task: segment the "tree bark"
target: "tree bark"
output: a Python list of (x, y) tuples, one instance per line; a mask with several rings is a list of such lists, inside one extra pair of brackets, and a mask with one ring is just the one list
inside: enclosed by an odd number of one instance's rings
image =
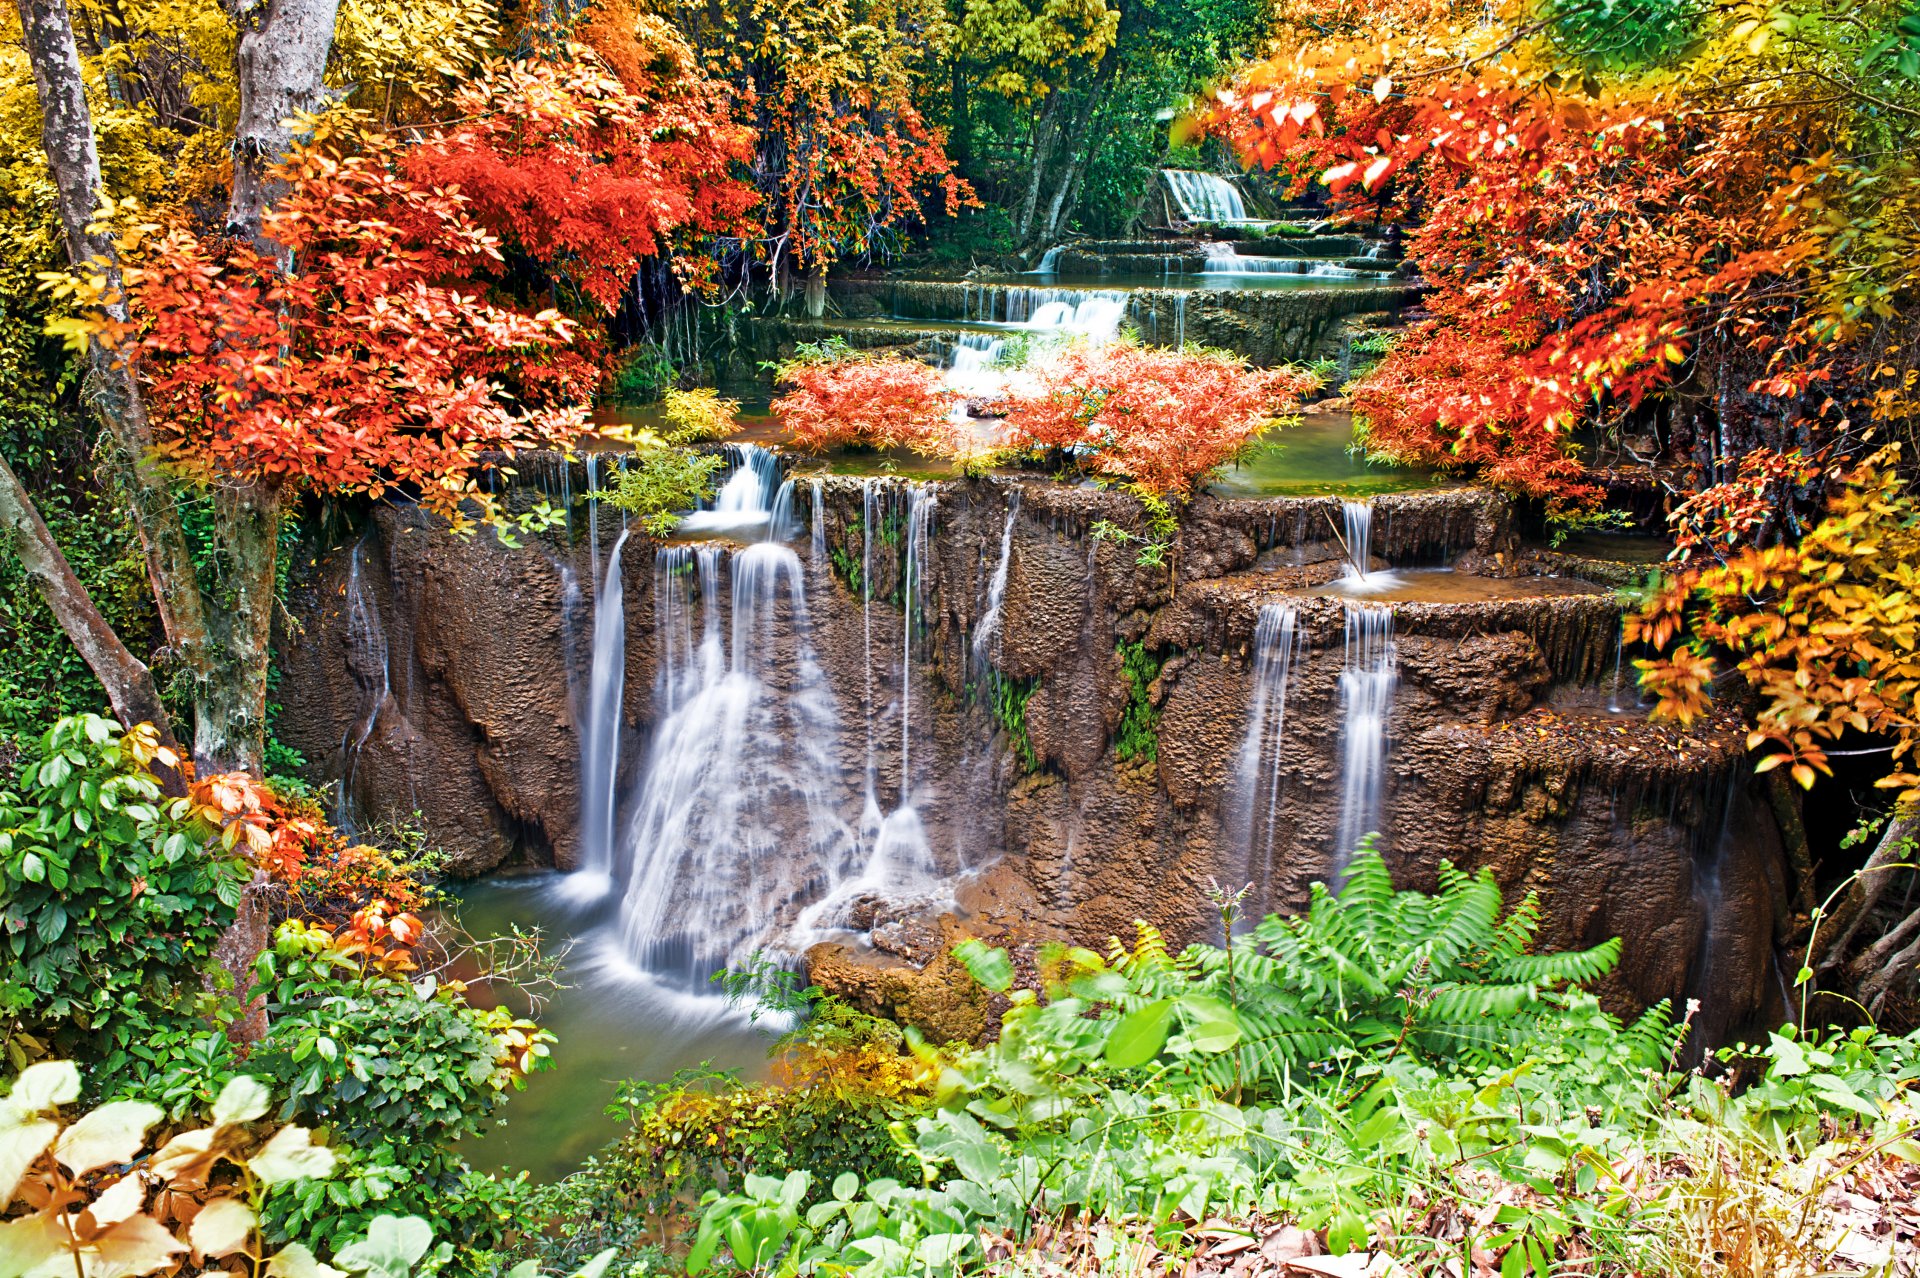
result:
[(1837, 902), (1832, 915), (1820, 923), (1830, 937), (1817, 965), (1823, 970), (1841, 967), (1861, 926), (1895, 876), (1895, 867), (1903, 861), (1908, 840), (1920, 834), (1920, 817), (1907, 816), (1890, 820), (1873, 852)]
[(0, 525), (9, 531), (15, 552), (28, 573), (35, 579), (42, 597), (101, 684), (118, 720), (128, 728), (143, 722), (153, 725), (166, 745), (178, 750), (170, 722), (148, 667), (125, 646), (96, 607), (45, 524), (28, 493), (4, 458), (0, 458)]
[(1052, 161), (1055, 141), (1059, 130), (1058, 122), (1061, 94), (1057, 92), (1049, 96), (1035, 127), (1028, 182), (1015, 223), (1016, 241), (1023, 245), (1029, 243), (1046, 172)]
[(216, 770), (262, 772), (266, 717), (266, 698), (282, 498), (277, 488), (245, 483), (216, 490), (212, 561), (207, 572), (214, 620), (207, 660), (195, 670), (196, 690), (195, 759)]
[(329, 101), (324, 79), (339, 0), (227, 0), (227, 9), (239, 34), (236, 57), (240, 106), (232, 150), (235, 172), (227, 219), (228, 233), (248, 239), (264, 252), (278, 256), (281, 250), (262, 233), (263, 216), (280, 194), (282, 185), (269, 179), (268, 171), (284, 157), (296, 140), (297, 117), (318, 112)]

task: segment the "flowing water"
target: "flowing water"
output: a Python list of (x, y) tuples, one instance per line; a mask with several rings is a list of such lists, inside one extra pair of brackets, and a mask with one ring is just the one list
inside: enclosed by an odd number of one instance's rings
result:
[(1349, 559), (1348, 579), (1362, 585), (1368, 581), (1372, 555), (1372, 505), (1365, 501), (1348, 500), (1343, 502), (1344, 546)]
[(1345, 611), (1345, 657), (1339, 681), (1342, 719), (1342, 780), (1340, 817), (1334, 855), (1335, 879), (1341, 875), (1363, 836), (1380, 830), (1387, 785), (1388, 730), (1397, 673), (1392, 609), (1376, 603), (1347, 603)]
[(582, 707), (581, 746), (581, 783), (582, 805), (580, 869), (566, 881), (565, 890), (579, 901), (603, 897), (612, 886), (614, 823), (624, 683), (626, 636), (622, 553), (629, 535), (623, 528), (609, 552), (605, 577), (595, 592), (591, 661), (586, 702)]
[(368, 536), (363, 535), (351, 550), (346, 588), (346, 629), (349, 672), (360, 693), (355, 721), (342, 741), (341, 775), (337, 783), (333, 821), (341, 831), (351, 834), (357, 827), (353, 788), (359, 758), (391, 693), (391, 661), (388, 639), (377, 600), (365, 581), (364, 560)]
[(1220, 223), (1244, 222), (1248, 220), (1244, 200), (1236, 186), (1221, 175), (1178, 169), (1162, 169), (1162, 177), (1187, 220)]
[(1255, 632), (1248, 728), (1236, 766), (1239, 839), (1247, 854), (1245, 882), (1252, 888), (1247, 917), (1257, 920), (1271, 907), (1272, 865), (1278, 839), (1277, 823), (1283, 780), (1282, 772), (1286, 706), (1291, 670), (1305, 638), (1298, 629), (1298, 611), (1294, 605), (1271, 603), (1260, 607)]
[(989, 579), (986, 606), (973, 632), (971, 643), (972, 671), (977, 679), (984, 679), (994, 666), (1005, 594), (1010, 568), (1014, 529), (1020, 503), (1020, 490), (1014, 489), (1009, 498), (997, 560)]

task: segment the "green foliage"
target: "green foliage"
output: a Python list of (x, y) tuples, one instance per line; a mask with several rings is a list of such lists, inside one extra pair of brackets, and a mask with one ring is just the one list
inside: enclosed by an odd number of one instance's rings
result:
[(1577, 63), (1590, 68), (1611, 70), (1634, 69), (1669, 62), (1682, 55), (1697, 36), (1706, 8), (1697, 0), (1552, 0), (1546, 9), (1552, 37), (1563, 53)]
[(601, 501), (638, 518), (648, 532), (656, 536), (668, 534), (679, 523), (680, 513), (694, 508), (713, 495), (715, 474), (727, 465), (724, 456), (671, 446), (639, 449), (614, 475), (613, 487), (596, 494)]
[(0, 922), (5, 930), (11, 1027), (6, 1044), (16, 1064), (45, 1050), (83, 1055), (112, 1074), (150, 1051), (149, 1038), (162, 1026), (179, 1024), (202, 1010), (202, 978), (220, 935), (233, 919), (250, 871), (242, 858), (222, 850), (212, 828), (183, 800), (165, 800), (149, 767), (159, 749), (150, 732), (127, 734), (112, 720), (86, 714), (60, 719), (22, 758), (16, 791), (0, 791)]
[[(269, 1221), (284, 1236), (339, 1241), (366, 1228), (376, 1214), (398, 1210), (425, 1216), (439, 1232), (456, 1234), (472, 1247), (492, 1246), (514, 1224), (511, 1210), (497, 1210), (498, 1185), (468, 1172), (454, 1148), (456, 1141), (475, 1134), (522, 1078), (510, 1065), (505, 1012), (478, 1009), (429, 977), (417, 983), (344, 954), (322, 931), (289, 921), (257, 962), (254, 996), (265, 999), (269, 1032), (251, 1051), (247, 1065), (287, 1097), (279, 1114), (325, 1124), (343, 1148), (352, 1176), (346, 1185), (305, 1186), (270, 1203)], [(537, 1034), (530, 1068), (544, 1068), (550, 1035)]]
[(613, 404), (630, 406), (657, 403), (674, 384), (678, 374), (674, 363), (663, 348), (649, 343), (641, 343), (632, 347), (610, 375), (604, 397)]
[(1549, 546), (1557, 549), (1571, 536), (1591, 532), (1615, 532), (1632, 530), (1634, 520), (1630, 512), (1612, 509), (1598, 508), (1589, 510), (1549, 510), (1547, 517)]
[(1040, 678), (1012, 679), (996, 676), (991, 681), (991, 708), (994, 720), (1007, 734), (1009, 743), (1024, 772), (1031, 773), (1038, 769), (1039, 761), (1028, 732), (1026, 720), (1026, 706), (1040, 686)]
[(1116, 651), (1127, 696), (1114, 741), (1115, 757), (1123, 762), (1139, 759), (1149, 762), (1157, 761), (1158, 742), (1157, 735), (1160, 711), (1150, 698), (1149, 690), (1165, 662), (1165, 655), (1150, 654), (1141, 641), (1118, 644)]

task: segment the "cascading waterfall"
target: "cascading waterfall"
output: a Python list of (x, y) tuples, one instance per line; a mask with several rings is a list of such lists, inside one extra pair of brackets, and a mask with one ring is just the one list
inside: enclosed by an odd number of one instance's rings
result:
[[(998, 391), (1002, 380), (993, 368), (1005, 347), (1004, 339), (985, 334), (969, 333), (963, 335), (956, 344), (950, 356), (944, 380), (946, 386), (968, 397), (990, 395)], [(963, 403), (956, 406), (955, 411), (960, 418), (967, 414)]]
[(916, 632), (925, 618), (925, 568), (930, 528), (937, 500), (933, 490), (912, 485), (905, 490), (906, 511), (901, 564), (902, 624), (899, 705), (899, 776), (896, 806), (881, 819), (861, 882), (866, 889), (925, 894), (936, 888), (938, 871), (916, 803), (913, 767), (912, 671)]
[(1248, 727), (1237, 764), (1240, 840), (1249, 857), (1244, 881), (1254, 888), (1250, 918), (1261, 918), (1270, 907), (1271, 868), (1278, 843), (1276, 826), (1282, 783), (1281, 768), (1288, 686), (1294, 662), (1305, 638), (1298, 629), (1298, 609), (1292, 604), (1269, 603), (1261, 606), (1256, 623)]
[(377, 600), (365, 584), (363, 561), (367, 536), (361, 538), (351, 551), (346, 588), (346, 630), (349, 672), (360, 691), (360, 712), (342, 740), (342, 771), (336, 789), (334, 824), (349, 834), (355, 829), (352, 792), (358, 759), (391, 692), (391, 666), (389, 644)]
[(591, 661), (581, 743), (581, 784), (582, 806), (580, 869), (565, 884), (566, 895), (580, 901), (597, 900), (611, 890), (614, 859), (614, 826), (621, 715), (624, 693), (626, 619), (621, 561), (629, 532), (623, 529), (608, 553), (605, 579), (596, 584)]
[(1046, 250), (1036, 267), (1028, 274), (1051, 274), (1056, 271), (1058, 260), (1064, 250), (1064, 245), (1054, 245)]
[(1234, 184), (1220, 175), (1177, 169), (1162, 169), (1162, 176), (1187, 220), (1221, 223), (1248, 221), (1244, 200)]
[(989, 579), (986, 606), (972, 636), (971, 648), (972, 666), (976, 678), (984, 678), (993, 667), (995, 654), (992, 650), (1000, 631), (1002, 610), (1009, 573), (1014, 529), (1020, 502), (1020, 492), (1016, 488), (1009, 497), (997, 562)]
[(1339, 681), (1342, 713), (1342, 784), (1340, 818), (1334, 856), (1335, 880), (1341, 876), (1363, 836), (1379, 831), (1385, 798), (1388, 727), (1398, 670), (1391, 607), (1349, 601), (1345, 608), (1345, 658)]
[(754, 444), (727, 444), (726, 453), (734, 468), (715, 498), (711, 509), (695, 511), (683, 517), (678, 527), (684, 533), (717, 533), (743, 538), (779, 535), (774, 527), (775, 497), (781, 485), (779, 457), (771, 451)]
[(1074, 336), (1109, 339), (1116, 335), (1127, 310), (1128, 293), (1115, 289), (1082, 289), (1033, 286), (981, 288), (976, 305), (970, 294), (965, 304), (966, 318), (975, 322), (1012, 325), (1035, 331), (1061, 332)]
[[(810, 644), (803, 566), (791, 548), (768, 540), (734, 552), (713, 544), (691, 547), (692, 573), (680, 569), (687, 559), (670, 556), (668, 592), (681, 598), (671, 640), (690, 652), (684, 663), (663, 659), (663, 677), (671, 680), (625, 840), (631, 855), (622, 913), (627, 952), (650, 973), (699, 990), (711, 973), (755, 950), (788, 960), (786, 924), (812, 885), (844, 876), (851, 854), (851, 834), (835, 813), (836, 706)], [(730, 577), (730, 629), (721, 626), (722, 566)], [(691, 643), (694, 590), (704, 618), (698, 645)]]
[(1348, 279), (1377, 276), (1380, 272), (1361, 271), (1330, 262), (1312, 259), (1242, 255), (1230, 245), (1209, 245), (1205, 262), (1202, 269), (1204, 274), (1298, 275), (1315, 277)]
[(1343, 519), (1346, 548), (1349, 559), (1348, 577), (1359, 582), (1367, 581), (1371, 563), (1372, 527), (1372, 506), (1368, 501), (1343, 501)]

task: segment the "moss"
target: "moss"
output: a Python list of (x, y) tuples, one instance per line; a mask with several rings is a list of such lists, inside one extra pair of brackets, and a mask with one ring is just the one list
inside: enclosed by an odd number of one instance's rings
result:
[(1141, 759), (1150, 762), (1157, 761), (1157, 731), (1161, 711), (1150, 702), (1148, 690), (1164, 665), (1166, 657), (1148, 653), (1143, 643), (1135, 642), (1118, 644), (1115, 654), (1120, 658), (1122, 677), (1127, 686), (1127, 701), (1114, 742), (1115, 756), (1122, 761)]

